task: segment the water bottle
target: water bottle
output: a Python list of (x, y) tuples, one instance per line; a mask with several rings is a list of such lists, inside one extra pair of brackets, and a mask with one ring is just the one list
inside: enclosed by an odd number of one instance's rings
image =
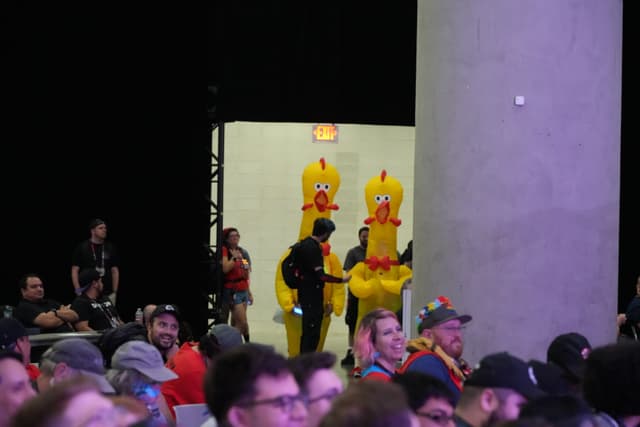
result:
[(11, 306), (7, 305), (4, 306), (3, 314), (5, 318), (10, 318), (12, 317), (12, 313), (13, 311)]
[(137, 308), (136, 312), (135, 313), (135, 322), (139, 324), (143, 324), (143, 312), (141, 308)]

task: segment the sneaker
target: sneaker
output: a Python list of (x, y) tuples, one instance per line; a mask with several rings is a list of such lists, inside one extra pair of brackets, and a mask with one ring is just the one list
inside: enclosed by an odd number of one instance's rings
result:
[(347, 352), (346, 356), (340, 361), (341, 366), (351, 366), (355, 365), (354, 355), (353, 354), (351, 349), (350, 348)]

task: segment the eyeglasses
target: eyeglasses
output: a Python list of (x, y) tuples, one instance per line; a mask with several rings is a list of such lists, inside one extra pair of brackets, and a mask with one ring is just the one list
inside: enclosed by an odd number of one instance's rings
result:
[(426, 418), (443, 427), (450, 423), (454, 418), (453, 414), (449, 415), (442, 411), (435, 411), (431, 412), (416, 412), (416, 415)]
[(460, 332), (464, 332), (466, 328), (466, 326), (458, 326), (456, 327), (452, 326), (448, 326), (446, 327), (435, 327), (432, 329), (437, 329), (446, 331), (447, 333)]
[(308, 398), (307, 403), (309, 405), (310, 405), (321, 400), (325, 400), (332, 401), (336, 396), (340, 394), (340, 390), (336, 388), (331, 388), (331, 389), (323, 394), (313, 398)]
[(284, 395), (269, 399), (259, 400), (244, 403), (237, 406), (248, 407), (260, 405), (270, 405), (274, 407), (278, 408), (285, 413), (290, 413), (293, 409), (296, 403), (299, 402), (306, 407), (308, 404), (308, 399), (302, 393), (297, 395)]

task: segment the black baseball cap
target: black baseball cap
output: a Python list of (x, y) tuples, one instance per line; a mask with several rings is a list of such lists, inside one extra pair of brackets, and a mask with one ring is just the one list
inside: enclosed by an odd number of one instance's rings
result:
[(20, 323), (17, 319), (9, 317), (10, 318), (0, 318), (0, 350), (5, 349), (14, 344), (20, 338), (28, 335), (26, 328)]
[(97, 218), (93, 219), (92, 219), (89, 224), (89, 229), (92, 229), (100, 225), (105, 224), (106, 224), (104, 220)]
[(586, 359), (593, 348), (586, 337), (576, 332), (571, 332), (559, 335), (551, 342), (547, 351), (547, 362), (552, 363), (560, 367), (571, 381), (576, 382), (582, 381), (586, 364)]
[(173, 315), (179, 323), (181, 321), (181, 317), (180, 313), (178, 309), (175, 305), (169, 304), (161, 304), (156, 307), (150, 316), (150, 323), (152, 323), (155, 318), (159, 315), (167, 313)]
[(538, 386), (538, 381), (535, 375), (534, 368), (524, 361), (506, 352), (501, 352), (485, 356), (478, 364), (463, 385), (474, 386), (484, 388), (503, 388), (515, 391), (530, 400), (546, 395)]

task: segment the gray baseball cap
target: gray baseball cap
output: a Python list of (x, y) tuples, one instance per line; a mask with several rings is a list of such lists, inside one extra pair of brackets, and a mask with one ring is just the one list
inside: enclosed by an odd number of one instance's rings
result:
[(238, 329), (227, 324), (217, 324), (211, 329), (211, 334), (215, 336), (219, 344), (221, 351), (225, 351), (235, 347), (242, 344), (243, 342), (242, 336)]
[(160, 353), (155, 346), (143, 341), (130, 341), (123, 344), (117, 349), (112, 358), (111, 365), (113, 369), (132, 369), (137, 371), (148, 377), (154, 381), (163, 382), (179, 378), (174, 372), (164, 366), (164, 362)]
[(49, 360), (56, 363), (63, 363), (75, 370), (82, 375), (90, 377), (96, 381), (100, 389), (104, 393), (115, 393), (114, 389), (105, 377), (105, 373), (104, 360), (101, 352), (93, 343), (81, 338), (67, 338), (56, 342), (42, 355), (41, 360)]

